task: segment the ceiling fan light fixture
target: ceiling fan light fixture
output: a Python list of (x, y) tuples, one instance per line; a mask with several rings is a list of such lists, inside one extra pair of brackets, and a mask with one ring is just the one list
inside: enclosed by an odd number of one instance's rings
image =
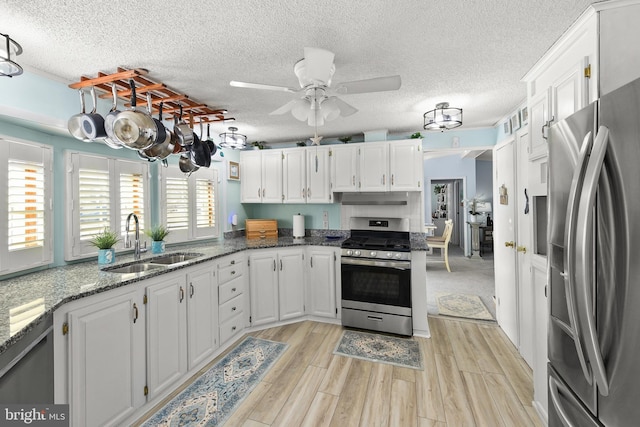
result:
[(424, 113), (424, 130), (441, 131), (452, 129), (462, 125), (462, 109), (450, 107), (448, 102), (442, 102), (437, 104), (435, 109)]
[(239, 129), (235, 127), (230, 127), (227, 129), (231, 132), (227, 132), (219, 134), (221, 141), (219, 146), (225, 148), (238, 149), (242, 149), (246, 148), (246, 143), (247, 139), (246, 135), (238, 134), (235, 132)]
[(23, 71), (22, 67), (11, 59), (12, 56), (19, 56), (22, 52), (22, 47), (16, 41), (12, 39), (6, 34), (0, 33), (0, 76), (4, 76), (11, 77), (21, 75)]
[(322, 102), (322, 107), (321, 111), (323, 116), (326, 121), (330, 121), (335, 119), (340, 116), (340, 110), (335, 100), (335, 97), (331, 97)]

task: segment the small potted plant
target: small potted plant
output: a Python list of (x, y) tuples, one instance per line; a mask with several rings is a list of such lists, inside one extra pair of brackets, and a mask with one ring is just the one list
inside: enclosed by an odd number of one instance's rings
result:
[(266, 142), (264, 141), (254, 141), (250, 144), (255, 148), (252, 149), (257, 149), (261, 150), (265, 148), (266, 146)]
[(145, 230), (145, 234), (152, 239), (151, 246), (151, 252), (154, 254), (162, 254), (165, 250), (165, 245), (164, 238), (169, 234), (169, 230), (163, 225), (153, 226), (150, 230)]
[(95, 235), (89, 242), (92, 245), (98, 248), (98, 265), (105, 265), (115, 263), (115, 248), (112, 247), (121, 239), (115, 231), (111, 231), (109, 228), (105, 228), (102, 232)]
[(420, 132), (417, 132), (410, 135), (410, 139), (417, 139), (422, 138), (422, 136)]
[(339, 138), (337, 139), (345, 144), (349, 143), (352, 139), (352, 137), (351, 136), (348, 136)]

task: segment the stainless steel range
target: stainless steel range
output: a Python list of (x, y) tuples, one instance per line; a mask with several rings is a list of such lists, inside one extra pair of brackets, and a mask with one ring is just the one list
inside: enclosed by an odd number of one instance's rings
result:
[(342, 324), (346, 326), (411, 336), (413, 332), (411, 297), (411, 259), (409, 229), (409, 220), (402, 218), (375, 218), (353, 217), (351, 221), (351, 236), (341, 245), (342, 303)]

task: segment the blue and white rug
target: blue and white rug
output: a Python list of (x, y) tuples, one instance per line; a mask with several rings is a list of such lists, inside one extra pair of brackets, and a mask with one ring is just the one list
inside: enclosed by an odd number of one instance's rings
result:
[(287, 344), (260, 339), (249, 336), (229, 353), (146, 421), (142, 426), (147, 427), (168, 426), (217, 426), (222, 425), (244, 399), (255, 387), (288, 346)]
[(359, 331), (345, 330), (342, 337), (335, 350), (334, 354), (405, 367), (419, 370), (423, 370), (422, 355), (418, 341), (408, 338), (402, 338), (385, 335), (368, 333)]

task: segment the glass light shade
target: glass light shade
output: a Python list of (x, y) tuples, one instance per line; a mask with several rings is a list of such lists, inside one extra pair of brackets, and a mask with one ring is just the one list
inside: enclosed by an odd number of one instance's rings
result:
[(247, 137), (244, 135), (235, 133), (238, 129), (234, 127), (229, 127), (229, 132), (219, 134), (221, 142), (218, 146), (225, 148), (238, 149), (242, 149), (246, 147), (246, 143)]
[(447, 102), (436, 104), (436, 109), (424, 113), (424, 130), (438, 130), (442, 131), (455, 128), (462, 125), (462, 109), (458, 108), (451, 108)]
[(22, 50), (21, 46), (7, 35), (0, 33), (0, 76), (4, 76), (13, 77), (22, 74), (23, 70), (21, 66), (12, 60), (11, 59), (11, 55), (16, 56), (21, 54)]

